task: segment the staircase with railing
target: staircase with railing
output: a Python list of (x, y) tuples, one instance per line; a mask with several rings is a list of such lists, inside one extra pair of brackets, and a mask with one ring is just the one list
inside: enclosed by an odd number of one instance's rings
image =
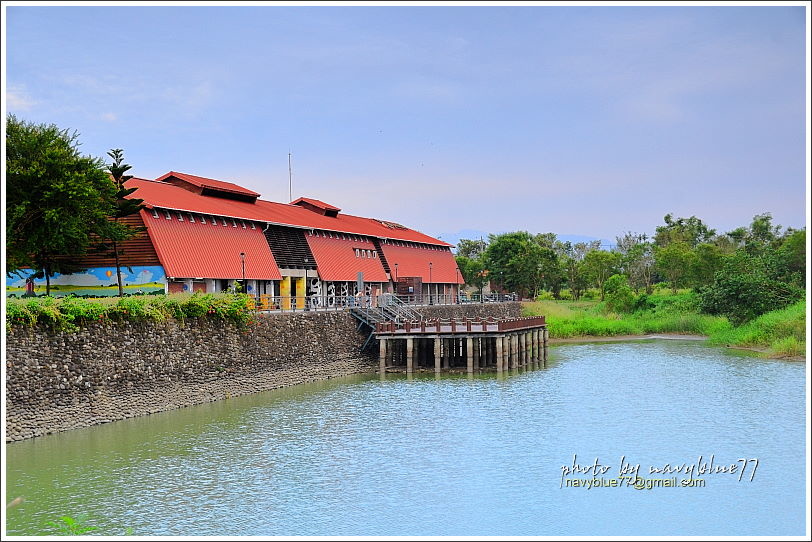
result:
[(423, 320), (423, 316), (396, 296), (392, 295), (383, 295), (378, 298), (377, 306), (368, 306), (354, 307), (350, 309), (350, 314), (354, 316), (358, 321), (358, 331), (365, 327), (369, 328), (369, 335), (361, 349), (363, 352), (371, 344), (375, 329), (379, 323), (392, 322), (396, 324), (406, 322), (419, 321)]

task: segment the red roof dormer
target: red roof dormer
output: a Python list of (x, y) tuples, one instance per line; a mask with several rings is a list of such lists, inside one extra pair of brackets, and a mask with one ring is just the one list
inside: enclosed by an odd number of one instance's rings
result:
[(165, 182), (204, 196), (210, 196), (249, 202), (254, 203), (260, 194), (240, 186), (233, 183), (216, 180), (183, 173), (171, 171), (156, 179), (156, 181)]
[(329, 217), (337, 217), (341, 209), (316, 199), (301, 197), (291, 203), (291, 205), (295, 205), (300, 206), (318, 214)]

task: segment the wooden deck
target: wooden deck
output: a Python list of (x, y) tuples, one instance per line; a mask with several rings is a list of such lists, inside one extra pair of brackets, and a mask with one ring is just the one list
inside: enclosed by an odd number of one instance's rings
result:
[(410, 373), (422, 369), (433, 369), (437, 372), (465, 368), (470, 373), (483, 369), (495, 369), (497, 372), (546, 362), (548, 347), (548, 333), (544, 316), (501, 320), (486, 319), (444, 320), (440, 319), (398, 323), (386, 322), (377, 324), (374, 336), (378, 341), (381, 374), (391, 370)]

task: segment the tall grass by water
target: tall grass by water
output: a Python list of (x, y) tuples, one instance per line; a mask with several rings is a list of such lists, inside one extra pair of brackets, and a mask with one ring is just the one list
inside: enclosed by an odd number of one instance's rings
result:
[(716, 344), (761, 349), (771, 356), (794, 357), (805, 354), (806, 307), (805, 302), (801, 301), (783, 309), (765, 314), (739, 327), (735, 327), (724, 317), (698, 313), (694, 293), (684, 292), (676, 295), (659, 294), (648, 296), (643, 308), (627, 314), (615, 313), (607, 310), (605, 304), (594, 301), (559, 301), (547, 300), (525, 303), (522, 308), (525, 316), (542, 315), (546, 316), (551, 338), (572, 338), (594, 336), (642, 335), (656, 333), (670, 333), (693, 334), (707, 336), (712, 344)]
[(711, 334), (710, 341), (715, 344), (721, 344), (760, 348), (768, 348), (771, 353), (787, 356), (804, 356), (806, 348), (806, 304), (803, 300), (785, 308), (767, 313), (739, 327), (733, 327)]

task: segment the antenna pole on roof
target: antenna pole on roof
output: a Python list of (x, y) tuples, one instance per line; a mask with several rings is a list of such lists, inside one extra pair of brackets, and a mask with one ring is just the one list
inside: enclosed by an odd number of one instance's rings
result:
[(291, 158), (291, 154), (289, 151), (288, 155), (289, 169), (289, 202), (292, 202), (292, 177)]

